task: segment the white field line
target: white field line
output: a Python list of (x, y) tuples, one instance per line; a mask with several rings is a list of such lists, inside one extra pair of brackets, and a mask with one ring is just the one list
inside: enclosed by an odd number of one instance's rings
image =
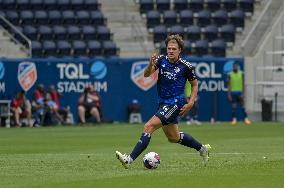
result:
[[(281, 154), (281, 152), (279, 153), (280, 152), (276, 153), (248, 153), (232, 152), (212, 152), (209, 154), (218, 155), (262, 155), (267, 154), (271, 155), (276, 154)], [(101, 154), (91, 153), (82, 153), (78, 155), (91, 155), (89, 156), (95, 155), (99, 155)], [(196, 153), (186, 153), (186, 155), (196, 155)], [(284, 152), (282, 152), (283, 153), (284, 155)]]

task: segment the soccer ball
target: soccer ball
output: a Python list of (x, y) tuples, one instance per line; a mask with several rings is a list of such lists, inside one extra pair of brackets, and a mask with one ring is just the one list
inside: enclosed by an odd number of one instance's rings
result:
[(158, 154), (155, 152), (150, 152), (146, 154), (143, 159), (143, 164), (145, 168), (150, 169), (155, 169), (159, 167), (160, 163), (160, 158), (159, 154)]

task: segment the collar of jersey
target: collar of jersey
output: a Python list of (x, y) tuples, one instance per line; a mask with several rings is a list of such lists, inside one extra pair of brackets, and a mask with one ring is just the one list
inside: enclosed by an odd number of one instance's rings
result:
[[(171, 64), (177, 64), (180, 60), (181, 58), (179, 56), (178, 60), (177, 60), (173, 63), (168, 62)], [(167, 61), (168, 60), (168, 56), (166, 56)]]

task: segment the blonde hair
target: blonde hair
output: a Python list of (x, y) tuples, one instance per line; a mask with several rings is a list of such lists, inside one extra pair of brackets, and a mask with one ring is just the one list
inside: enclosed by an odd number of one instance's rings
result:
[(180, 49), (183, 50), (184, 46), (184, 42), (181, 36), (177, 34), (172, 34), (174, 35), (168, 35), (165, 41), (166, 47), (168, 45), (169, 41), (173, 40), (176, 41)]

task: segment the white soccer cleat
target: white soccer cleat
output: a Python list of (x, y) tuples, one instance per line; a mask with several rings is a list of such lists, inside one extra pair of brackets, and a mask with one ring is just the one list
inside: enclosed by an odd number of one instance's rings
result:
[(205, 144), (207, 145), (202, 145), (201, 149), (199, 150), (200, 154), (200, 156), (201, 156), (203, 160), (203, 163), (206, 167), (207, 162), (208, 164), (209, 158), (211, 147), (209, 144)]
[(116, 151), (116, 156), (117, 158), (121, 163), (124, 167), (126, 169), (127, 169), (131, 166), (130, 165), (132, 162), (133, 161), (130, 156), (126, 154), (122, 154), (118, 151)]

